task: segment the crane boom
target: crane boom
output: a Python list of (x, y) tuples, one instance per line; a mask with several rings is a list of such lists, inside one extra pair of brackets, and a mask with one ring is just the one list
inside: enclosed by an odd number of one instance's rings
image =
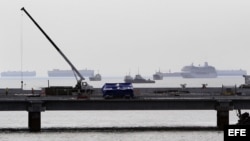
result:
[(83, 76), (81, 74), (69, 60), (64, 54), (53, 41), (40, 26), (32, 17), (26, 10), (23, 6), (21, 9), (21, 10), (25, 12), (25, 13), (37, 27), (44, 35), (54, 47), (61, 55), (66, 61), (70, 66), (74, 72), (79, 76), (77, 77), (81, 77), (80, 78), (79, 82), (82, 82), (80, 81), (85, 80)]

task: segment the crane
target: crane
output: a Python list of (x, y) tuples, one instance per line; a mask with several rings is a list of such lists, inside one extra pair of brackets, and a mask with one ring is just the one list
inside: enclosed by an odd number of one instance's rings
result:
[[(87, 92), (92, 93), (93, 91), (93, 86), (89, 85), (88, 83), (83, 81), (84, 80), (85, 80), (83, 76), (81, 74), (76, 68), (64, 54), (59, 48), (53, 41), (40, 26), (27, 11), (23, 6), (21, 9), (23, 12), (24, 10), (24, 12), (36, 26), (43, 34), (49, 41), (53, 46), (60, 54), (70, 66), (72, 70), (74, 73), (75, 77), (77, 81), (77, 84), (75, 86), (75, 91), (76, 89), (78, 93), (82, 93), (82, 92), (86, 93)], [(78, 81), (77, 77), (77, 75), (80, 79)]]

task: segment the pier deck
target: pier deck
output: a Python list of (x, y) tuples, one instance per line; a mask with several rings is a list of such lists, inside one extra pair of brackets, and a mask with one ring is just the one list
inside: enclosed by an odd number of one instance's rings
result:
[(8, 95), (0, 94), (0, 111), (27, 111), (29, 116), (28, 117), (28, 128), (32, 131), (41, 131), (41, 112), (47, 111), (64, 110), (217, 110), (217, 125), (218, 129), (223, 129), (224, 125), (229, 124), (229, 110), (250, 109), (250, 95), (244, 92), (244, 95), (221, 95), (221, 93), (215, 92), (211, 94), (203, 93), (179, 93), (179, 91), (177, 96), (175, 90), (175, 94), (169, 93), (162, 89), (159, 89), (155, 94), (155, 90), (149, 89), (145, 91), (140, 90), (133, 99), (103, 99), (102, 96), (97, 93), (93, 94), (89, 99), (79, 99), (74, 96), (40, 96), (34, 97), (30, 95), (27, 96), (26, 94)]

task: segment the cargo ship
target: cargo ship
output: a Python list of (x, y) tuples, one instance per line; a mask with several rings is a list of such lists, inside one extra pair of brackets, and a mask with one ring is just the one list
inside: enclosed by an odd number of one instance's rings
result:
[(5, 72), (1, 72), (1, 77), (23, 77), (21, 76), (26, 77), (35, 77), (36, 75), (36, 71), (3, 71)]
[(240, 76), (247, 75), (247, 71), (245, 70), (240, 69), (236, 70), (217, 70), (217, 75), (220, 76)]
[(181, 77), (181, 72), (171, 72), (171, 70), (168, 71), (170, 72), (162, 72), (163, 77)]
[[(74, 74), (72, 70), (66, 70), (54, 69), (47, 72), (47, 73), (49, 77), (74, 77)], [(83, 69), (78, 71), (80, 72), (82, 76), (87, 77), (93, 77), (94, 75), (94, 70)]]

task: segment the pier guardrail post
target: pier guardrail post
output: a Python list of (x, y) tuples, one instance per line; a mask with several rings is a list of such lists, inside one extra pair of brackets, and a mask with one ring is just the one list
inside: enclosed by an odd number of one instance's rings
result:
[(43, 102), (41, 101), (29, 101), (29, 105), (27, 111), (28, 109), (28, 125), (29, 131), (34, 132), (39, 132), (41, 129), (41, 112), (44, 111), (45, 111), (45, 107), (43, 107)]
[(231, 101), (229, 100), (218, 100), (218, 105), (216, 106), (217, 114), (217, 125), (218, 129), (223, 130), (225, 125), (228, 125), (229, 123), (229, 110), (233, 110), (233, 106), (231, 105)]

